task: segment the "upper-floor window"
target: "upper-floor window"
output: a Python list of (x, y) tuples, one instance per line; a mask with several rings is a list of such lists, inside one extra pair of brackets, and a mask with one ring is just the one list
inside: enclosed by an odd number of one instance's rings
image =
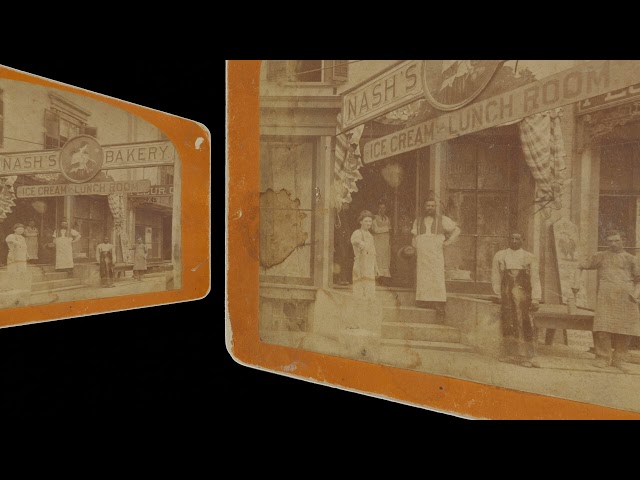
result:
[(54, 93), (50, 93), (51, 105), (51, 109), (45, 109), (44, 120), (45, 133), (44, 136), (44, 144), (45, 148), (60, 148), (71, 138), (83, 134), (90, 135), (97, 138), (97, 128), (89, 125), (88, 121), (90, 113), (81, 107)]
[(313, 83), (332, 83), (330, 84), (345, 82), (348, 76), (348, 66), (349, 60), (269, 60), (267, 67), (267, 79), (271, 81), (280, 82)]

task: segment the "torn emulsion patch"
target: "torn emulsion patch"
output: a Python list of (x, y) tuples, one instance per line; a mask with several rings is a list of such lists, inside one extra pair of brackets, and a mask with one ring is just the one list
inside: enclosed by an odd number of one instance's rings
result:
[(310, 234), (304, 230), (303, 221), (308, 215), (300, 210), (300, 200), (291, 198), (291, 193), (283, 189), (277, 193), (269, 189), (260, 194), (260, 263), (262, 267), (269, 268), (282, 263), (294, 252), (296, 248), (304, 246)]

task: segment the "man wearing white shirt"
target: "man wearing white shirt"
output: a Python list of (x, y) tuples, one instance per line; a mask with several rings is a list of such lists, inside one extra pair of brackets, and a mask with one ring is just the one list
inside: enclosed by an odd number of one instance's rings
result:
[(413, 236), (412, 244), (416, 251), (416, 302), (425, 302), (429, 306), (435, 308), (438, 319), (443, 322), (445, 316), (446, 294), (444, 254), (444, 247), (452, 244), (460, 234), (460, 229), (453, 220), (443, 215), (438, 215), (434, 196), (430, 195), (424, 205), (424, 215), (414, 221), (411, 232)]
[(535, 356), (535, 331), (532, 317), (530, 312), (538, 309), (541, 296), (541, 289), (537, 259), (533, 254), (522, 249), (522, 236), (517, 233), (511, 233), (509, 240), (509, 248), (497, 252), (494, 257), (492, 267), (492, 285), (494, 293), (500, 296), (501, 302), (501, 314), (502, 330), (504, 337), (504, 354), (500, 360), (505, 362), (514, 363), (527, 367), (536, 367), (540, 366), (533, 360)]

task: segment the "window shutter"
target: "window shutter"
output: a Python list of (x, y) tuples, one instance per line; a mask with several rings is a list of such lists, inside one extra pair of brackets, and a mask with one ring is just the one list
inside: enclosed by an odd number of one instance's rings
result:
[(269, 60), (267, 64), (267, 79), (271, 81), (287, 81), (287, 60)]
[(346, 82), (348, 79), (348, 64), (349, 60), (331, 60), (326, 62), (333, 67), (329, 69), (332, 75), (332, 80), (335, 82)]
[(59, 145), (59, 117), (56, 113), (49, 109), (45, 109), (44, 124), (45, 122), (45, 148), (57, 148)]
[(97, 138), (97, 127), (85, 125), (84, 127), (83, 125), (83, 134), (84, 134)]

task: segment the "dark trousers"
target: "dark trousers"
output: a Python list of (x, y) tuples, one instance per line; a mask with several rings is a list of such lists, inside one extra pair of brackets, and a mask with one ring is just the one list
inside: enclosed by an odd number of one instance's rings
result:
[(601, 359), (617, 361), (623, 360), (628, 350), (630, 340), (632, 336), (600, 331), (594, 331), (593, 334), (596, 358)]
[(525, 270), (508, 270), (503, 273), (501, 288), (501, 325), (504, 338), (503, 347), (504, 354), (508, 356), (520, 356), (530, 358), (535, 356), (535, 329), (530, 311), (532, 299), (531, 294), (532, 290), (529, 272)]

